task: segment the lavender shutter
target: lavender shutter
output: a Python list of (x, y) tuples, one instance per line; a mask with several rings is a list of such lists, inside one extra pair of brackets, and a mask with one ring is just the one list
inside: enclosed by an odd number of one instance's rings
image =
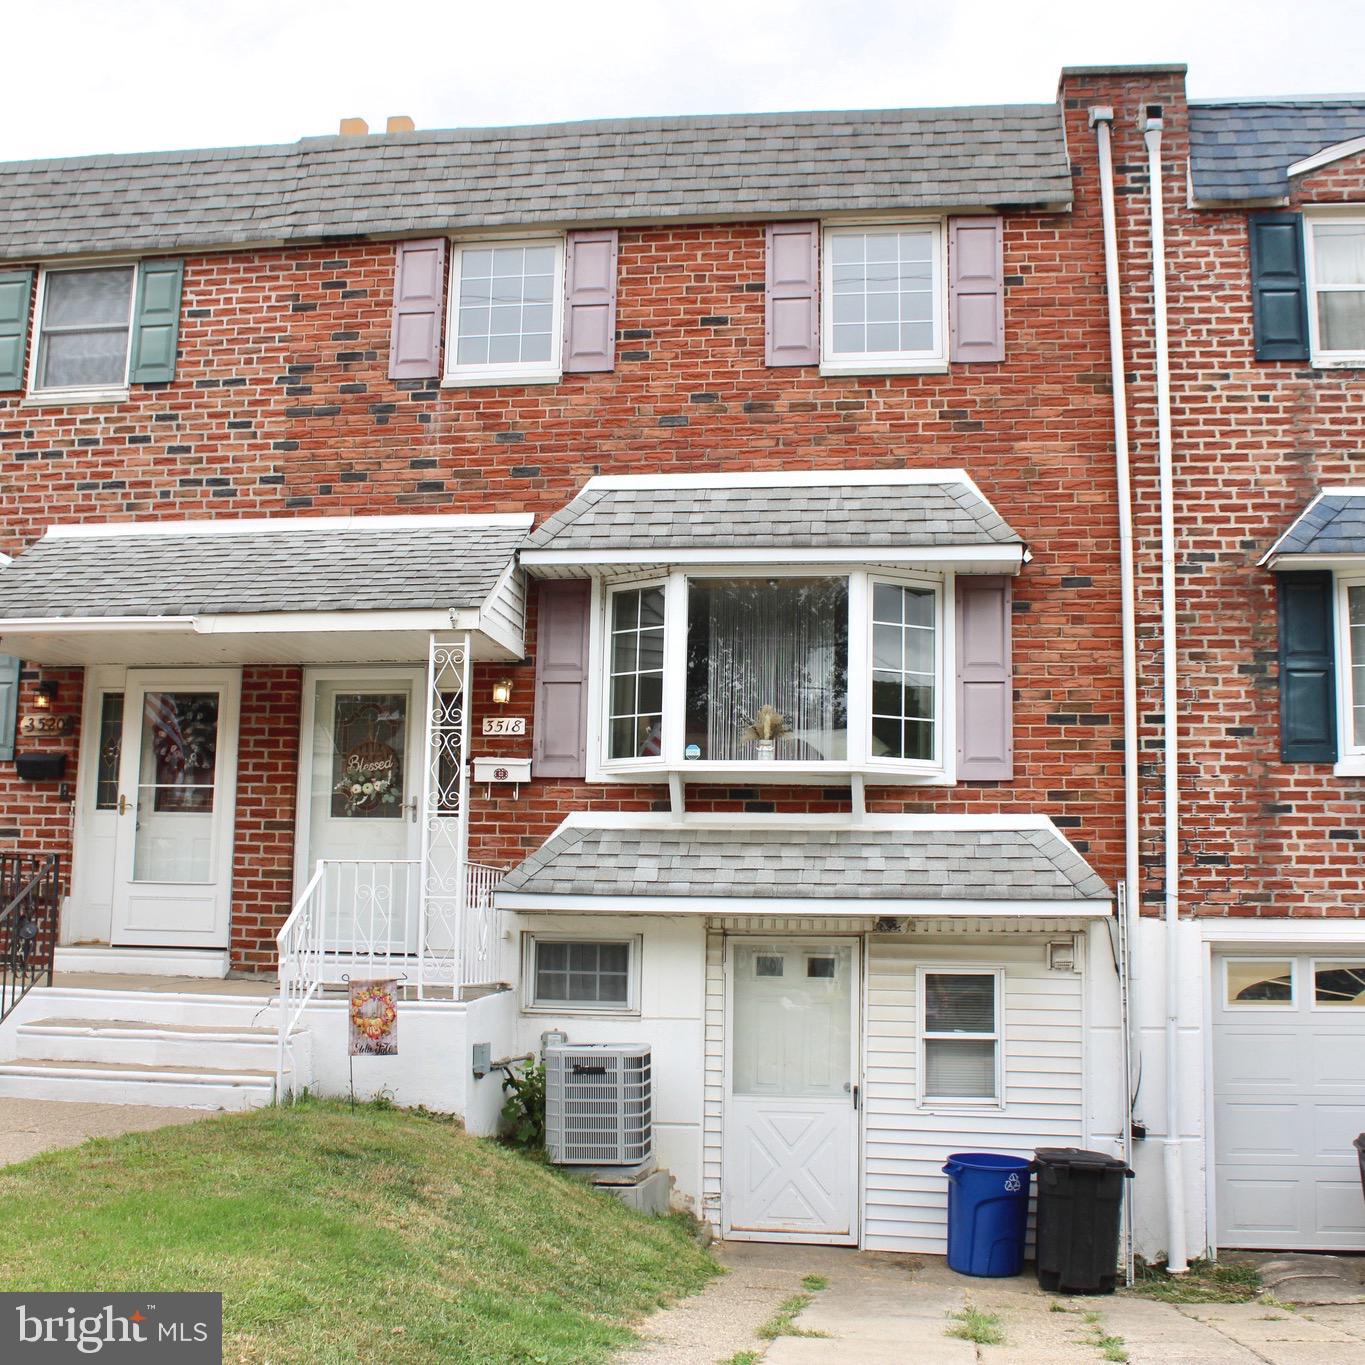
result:
[(590, 589), (585, 581), (542, 582), (539, 588), (536, 657), (536, 687), (533, 744), (533, 772), (540, 777), (584, 777), (586, 772)]
[(1005, 359), (1004, 332), (1003, 227), (999, 217), (956, 217), (948, 220), (950, 360), (961, 362), (997, 362)]
[(569, 232), (567, 239), (563, 371), (583, 373), (609, 371), (614, 368), (618, 232), (614, 229)]
[(400, 242), (397, 247), (389, 371), (389, 377), (395, 379), (433, 378), (439, 374), (440, 348), (446, 243), (444, 239)]
[(968, 780), (1007, 780), (1013, 777), (1012, 715), (1013, 695), (1011, 653), (1011, 580), (1007, 577), (962, 576), (956, 581), (957, 711), (957, 740), (958, 778)]
[(770, 366), (800, 366), (818, 364), (820, 359), (819, 314), (819, 224), (815, 222), (783, 223), (768, 224), (766, 235), (766, 363)]

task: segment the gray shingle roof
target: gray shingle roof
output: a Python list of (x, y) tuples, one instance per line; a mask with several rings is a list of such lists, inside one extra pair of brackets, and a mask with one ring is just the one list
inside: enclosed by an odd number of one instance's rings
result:
[(1365, 496), (1348, 494), (1325, 494), (1306, 509), (1274, 546), (1273, 552), (1276, 556), (1295, 554), (1365, 554)]
[(1333, 100), (1300, 100), (1193, 103), (1189, 106), (1192, 181), (1195, 199), (1200, 202), (1233, 202), (1282, 199), (1289, 192), (1288, 167), (1331, 146), (1365, 134), (1365, 96)]
[(302, 140), (299, 144), (0, 163), (0, 259), (20, 259), (99, 250), (146, 251), (359, 234), (406, 234), (525, 224), (765, 217), (828, 211), (1069, 204), (1072, 188), (1058, 111), (1052, 104), (934, 109), (657, 118)]
[(538, 851), (506, 875), (496, 888), (499, 894), (636, 898), (691, 897), (765, 899), (796, 903), (810, 899), (845, 899), (871, 902), (914, 899), (1087, 901), (1108, 898), (1107, 885), (1055, 830), (800, 829), (789, 827), (641, 827), (635, 828), (562, 828)]
[(934, 483), (899, 482), (772, 486), (730, 484), (702, 487), (619, 486), (625, 481), (590, 482), (572, 502), (542, 523), (527, 541), (527, 550), (580, 551), (691, 549), (854, 547), (922, 547), (1022, 545), (1021, 538), (968, 482), (946, 480)]
[(169, 616), (285, 612), (472, 608), (482, 605), (506, 569), (525, 534), (524, 526), (472, 526), (359, 529), (352, 522), (325, 529), (173, 534), (46, 535), (0, 571), (0, 618), (119, 616)]

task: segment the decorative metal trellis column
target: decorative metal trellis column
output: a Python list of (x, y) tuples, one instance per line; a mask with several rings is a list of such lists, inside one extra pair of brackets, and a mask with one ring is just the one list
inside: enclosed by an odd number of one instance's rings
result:
[(469, 707), (472, 642), (469, 633), (457, 638), (430, 637), (428, 657), (424, 791), (421, 827), (421, 885), (417, 990), (420, 999), (428, 985), (448, 985), (457, 992), (464, 979), (463, 947), (468, 895), (468, 801)]

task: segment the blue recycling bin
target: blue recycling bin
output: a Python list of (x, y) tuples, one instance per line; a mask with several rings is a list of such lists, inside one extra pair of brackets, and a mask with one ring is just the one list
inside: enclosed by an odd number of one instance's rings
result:
[(948, 1176), (948, 1219), (947, 1260), (950, 1268), (960, 1273), (981, 1277), (1007, 1277), (1022, 1274), (1030, 1187), (1030, 1161), (986, 1152), (951, 1154), (943, 1170)]

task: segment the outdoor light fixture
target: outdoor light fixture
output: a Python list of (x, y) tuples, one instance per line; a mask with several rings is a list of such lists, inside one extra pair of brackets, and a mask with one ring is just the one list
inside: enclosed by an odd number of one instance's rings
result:
[(38, 684), (33, 704), (35, 709), (46, 711), (51, 710), (54, 701), (58, 694), (58, 682), (51, 680), (44, 680)]
[(506, 677), (494, 682), (492, 689), (492, 699), (495, 704), (506, 705), (511, 701), (513, 686), (512, 681)]

